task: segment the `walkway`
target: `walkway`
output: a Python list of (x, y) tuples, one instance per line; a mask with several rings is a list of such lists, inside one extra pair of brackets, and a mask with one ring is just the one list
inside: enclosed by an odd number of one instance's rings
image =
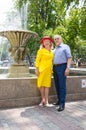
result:
[(66, 103), (66, 109), (64, 111), (60, 112), (56, 111), (56, 110), (55, 106), (51, 108), (49, 108), (43, 107), (43, 108), (36, 106), (30, 107), (18, 108), (12, 109), (0, 110), (0, 130), (86, 130), (86, 101), (78, 101), (80, 102), (76, 102)]

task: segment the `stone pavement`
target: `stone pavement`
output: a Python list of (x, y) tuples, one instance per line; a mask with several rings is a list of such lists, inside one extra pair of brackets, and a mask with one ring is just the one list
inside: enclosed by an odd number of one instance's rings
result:
[(86, 130), (86, 101), (80, 101), (76, 102), (72, 102), (66, 103), (66, 109), (64, 111), (60, 112), (56, 111), (56, 110), (55, 106), (51, 107), (51, 108), (35, 106), (29, 107), (20, 108), (8, 109), (1, 109), (0, 112), (0, 130)]

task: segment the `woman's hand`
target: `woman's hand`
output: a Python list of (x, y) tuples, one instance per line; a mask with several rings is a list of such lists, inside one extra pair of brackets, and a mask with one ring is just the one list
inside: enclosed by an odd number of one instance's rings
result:
[(36, 68), (35, 73), (38, 77), (39, 75), (39, 70), (40, 69)]

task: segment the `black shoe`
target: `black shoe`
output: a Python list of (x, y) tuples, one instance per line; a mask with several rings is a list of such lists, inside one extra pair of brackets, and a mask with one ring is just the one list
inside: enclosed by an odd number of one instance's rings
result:
[(59, 110), (59, 112), (64, 110), (66, 108), (61, 106), (57, 109), (58, 112)]
[(53, 103), (53, 105), (59, 105), (59, 102), (55, 102), (57, 103)]

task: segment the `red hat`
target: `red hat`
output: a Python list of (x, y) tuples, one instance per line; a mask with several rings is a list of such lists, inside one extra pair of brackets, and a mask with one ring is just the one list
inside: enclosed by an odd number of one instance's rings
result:
[(51, 44), (52, 43), (54, 42), (52, 38), (48, 36), (44, 36), (40, 41), (41, 44), (43, 44), (44, 40), (50, 40)]

